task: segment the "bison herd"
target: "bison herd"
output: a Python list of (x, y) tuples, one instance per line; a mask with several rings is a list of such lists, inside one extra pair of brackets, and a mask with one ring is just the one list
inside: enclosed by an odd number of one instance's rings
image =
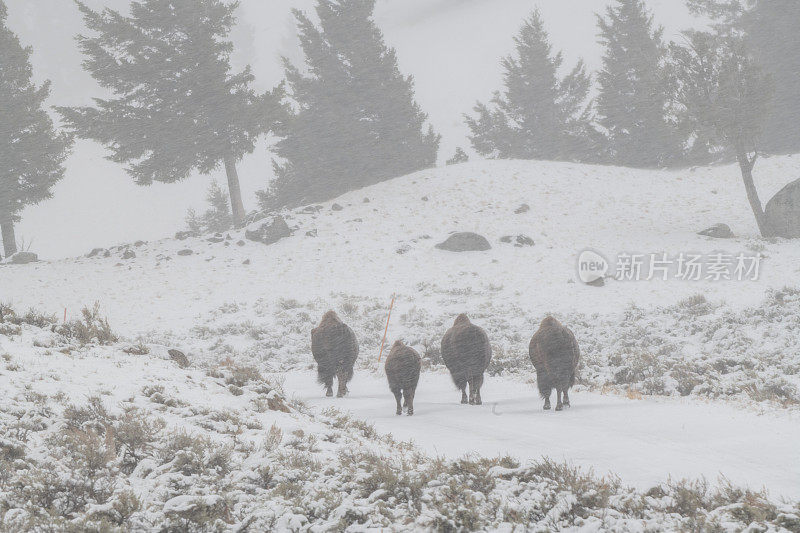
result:
[[(551, 408), (550, 398), (553, 388), (556, 392), (556, 412), (570, 406), (568, 390), (574, 384), (580, 356), (579, 348), (573, 332), (549, 315), (541, 323), (529, 344), (529, 356), (537, 374), (537, 386), (546, 410)], [(460, 314), (441, 340), (441, 354), (455, 385), (461, 392), (461, 404), (482, 404), (480, 391), (486, 370), (491, 359), (492, 349), (485, 330), (471, 323), (466, 314)], [(326, 387), (326, 396), (333, 396), (333, 378), (338, 380), (337, 398), (348, 393), (347, 384), (353, 375), (353, 367), (358, 355), (358, 344), (354, 332), (332, 311), (327, 311), (319, 324), (311, 333), (312, 354), (317, 364), (319, 382)], [(414, 397), (421, 370), (421, 357), (415, 350), (398, 340), (393, 345), (385, 361), (385, 370), (390, 389), (396, 400), (396, 414), (400, 416), (405, 408), (408, 415), (414, 414)]]

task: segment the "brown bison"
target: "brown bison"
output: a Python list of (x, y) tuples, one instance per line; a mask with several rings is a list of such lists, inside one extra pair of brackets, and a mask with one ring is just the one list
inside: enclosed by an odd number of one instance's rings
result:
[(401, 416), (403, 407), (407, 408), (407, 413), (410, 417), (414, 412), (413, 402), (417, 385), (419, 380), (421, 365), (421, 359), (418, 353), (398, 340), (393, 344), (385, 363), (385, 371), (390, 388), (396, 399), (397, 405), (396, 414)]
[(544, 409), (551, 409), (550, 398), (551, 392), (554, 387), (557, 393), (557, 400), (556, 411), (561, 411), (564, 406), (570, 407), (568, 391), (575, 381), (576, 371), (581, 353), (574, 335), (571, 330), (565, 327), (555, 318), (549, 316), (542, 321), (538, 330), (531, 340), (529, 347), (529, 356), (537, 372), (537, 384), (541, 397), (545, 400)]
[(358, 345), (356, 337), (352, 329), (342, 322), (333, 310), (329, 310), (324, 314), (319, 326), (311, 330), (311, 347), (313, 356), (318, 366), (318, 381), (326, 387), (326, 393), (329, 397), (333, 395), (332, 387), (334, 375), (338, 380), (338, 388), (337, 397), (342, 397), (348, 392), (347, 385), (353, 375), (353, 367), (358, 355)]
[[(455, 385), (462, 393), (461, 403), (481, 405), (480, 389), (483, 383), (483, 375), (490, 362), (492, 351), (486, 332), (481, 328), (471, 323), (465, 314), (460, 314), (456, 319), (453, 326), (445, 333), (441, 345), (441, 351), (444, 362), (450, 372)], [(467, 384), (469, 384), (469, 400), (465, 391)]]

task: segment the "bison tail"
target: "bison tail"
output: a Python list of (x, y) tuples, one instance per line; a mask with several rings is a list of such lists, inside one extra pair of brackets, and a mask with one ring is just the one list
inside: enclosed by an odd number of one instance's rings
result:
[(537, 387), (539, 391), (541, 399), (547, 399), (550, 395), (552, 391), (552, 385), (548, 379), (541, 375), (537, 375)]

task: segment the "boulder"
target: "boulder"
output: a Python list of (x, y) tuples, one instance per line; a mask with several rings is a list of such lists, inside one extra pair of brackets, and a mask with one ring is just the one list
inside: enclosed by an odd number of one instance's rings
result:
[(176, 349), (169, 349), (168, 352), (170, 359), (176, 363), (181, 368), (187, 368), (190, 364), (190, 363), (186, 355), (182, 352)]
[(796, 238), (800, 238), (800, 178), (790, 183), (783, 188), (766, 204), (765, 215), (767, 225), (774, 236), (790, 239)]
[(698, 235), (706, 236), (714, 238), (730, 238), (735, 237), (731, 230), (726, 224), (719, 223), (699, 232), (698, 231)]
[(436, 245), (436, 248), (448, 251), (456, 252), (477, 251), (485, 251), (492, 248), (486, 238), (478, 234), (470, 232), (458, 232), (452, 234), (443, 242)]
[(177, 253), (178, 256), (189, 256), (193, 254), (194, 253), (193, 250), (189, 249), (182, 249), (183, 250), (179, 250)]
[(178, 240), (184, 240), (191, 237), (199, 237), (199, 233), (194, 231), (180, 231), (175, 234), (175, 238)]
[(535, 242), (529, 237), (525, 235), (521, 234), (516, 236), (515, 241), (515, 247), (530, 246), (534, 246)]
[(249, 240), (262, 243), (268, 245), (272, 244), (283, 238), (287, 237), (291, 235), (291, 230), (283, 217), (277, 216), (269, 220), (262, 223), (256, 228), (246, 230), (245, 237)]
[(516, 214), (520, 214), (528, 212), (530, 210), (530, 206), (527, 204), (523, 203), (513, 212)]
[(105, 251), (105, 249), (103, 248), (94, 248), (85, 256), (88, 258), (94, 257), (99, 255), (100, 253)]
[(22, 265), (27, 264), (38, 261), (38, 257), (36, 253), (26, 251), (22, 251), (14, 254), (7, 261), (11, 264)]
[(122, 259), (126, 260), (135, 258), (136, 256), (135, 252), (133, 250), (127, 249), (123, 252), (122, 257)]
[(332, 204), (331, 209), (334, 211), (341, 211), (345, 208), (339, 204), (337, 203), (333, 203), (335, 204)]

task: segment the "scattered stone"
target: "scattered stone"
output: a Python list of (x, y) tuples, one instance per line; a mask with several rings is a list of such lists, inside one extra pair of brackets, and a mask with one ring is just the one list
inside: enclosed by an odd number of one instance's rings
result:
[(515, 247), (534, 246), (535, 242), (529, 237), (525, 235), (521, 234), (516, 236), (516, 242)]
[(523, 213), (526, 213), (531, 210), (531, 206), (527, 204), (522, 204), (522, 205), (515, 209), (514, 212), (515, 214), (520, 215)]
[(397, 254), (402, 255), (411, 250), (411, 246), (407, 244), (403, 244), (405, 245), (400, 246), (396, 251)]
[(94, 257), (98, 255), (106, 249), (103, 248), (94, 248), (85, 256), (88, 258)]
[(224, 241), (224, 238), (221, 236), (214, 236), (207, 239), (207, 241), (211, 243), (219, 243)]
[(322, 206), (320, 205), (316, 205), (312, 206), (306, 206), (299, 211), (299, 213), (308, 214), (315, 214), (319, 212), (322, 208)]
[(369, 198), (364, 197), (366, 198), (363, 199), (363, 203), (370, 203), (370, 202)]
[(175, 234), (175, 238), (178, 240), (184, 240), (191, 237), (199, 237), (199, 233), (198, 233), (194, 231), (180, 231)]
[(486, 238), (478, 234), (471, 232), (458, 232), (452, 234), (443, 242), (436, 245), (436, 248), (448, 251), (456, 252), (475, 251), (485, 251), (491, 249), (491, 246)]
[(110, 250), (107, 250), (103, 253), (103, 257), (107, 258), (111, 256), (111, 252)]
[(500, 242), (505, 243), (509, 243), (512, 241), (513, 237), (513, 236), (508, 235), (500, 238)]
[(177, 253), (178, 256), (189, 256), (193, 254), (194, 253), (193, 250), (189, 249), (182, 249), (183, 250), (179, 250)]
[(245, 231), (245, 237), (249, 240), (269, 245), (291, 235), (291, 230), (283, 217), (277, 216), (268, 221), (263, 223), (255, 229)]
[(306, 232), (305, 235), (309, 237), (317, 237), (318, 233), (317, 229), (313, 229)]
[(20, 251), (11, 256), (8, 261), (10, 264), (21, 265), (32, 263), (38, 261), (38, 257), (35, 253), (27, 251)]
[(136, 247), (140, 247), (146, 244), (146, 241), (140, 240), (139, 240), (134, 243), (135, 248)]
[(136, 257), (136, 255), (134, 251), (130, 249), (128, 249), (124, 251), (122, 255), (122, 259), (127, 260), (132, 259)]
[(187, 368), (190, 364), (190, 363), (186, 355), (182, 352), (176, 349), (169, 349), (168, 352), (170, 359), (176, 363), (181, 368)]
[(336, 211), (341, 211), (344, 209), (340, 204), (336, 203), (335, 203), (331, 205), (331, 210)]
[(243, 265), (250, 265), (251, 263), (250, 259), (247, 259), (242, 262)]
[(429, 200), (428, 196), (424, 196), (420, 199), (425, 202), (429, 201)]
[(731, 230), (726, 224), (718, 223), (702, 231), (698, 232), (698, 235), (706, 236), (714, 238), (730, 238), (735, 237)]
[(237, 246), (242, 247), (246, 244), (244, 240), (238, 240), (236, 244)]
[(790, 239), (800, 238), (800, 178), (790, 183), (783, 188), (766, 204), (765, 213), (766, 223), (774, 236)]

